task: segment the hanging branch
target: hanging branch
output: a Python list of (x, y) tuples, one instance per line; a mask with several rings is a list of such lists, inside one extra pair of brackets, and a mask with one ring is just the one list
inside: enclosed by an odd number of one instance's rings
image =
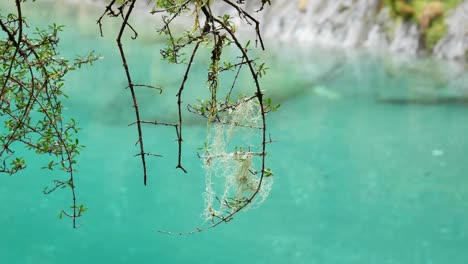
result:
[[(97, 22), (102, 35), (102, 20), (106, 15), (110, 17), (118, 17), (122, 19), (117, 41), (133, 103), (136, 119), (131, 125), (136, 125), (138, 132), (138, 142), (142, 163), (144, 178), (144, 182), (146, 186), (147, 172), (145, 156), (152, 155), (161, 156), (145, 152), (143, 141), (142, 125), (158, 125), (174, 127), (177, 137), (178, 155), (176, 168), (188, 173), (182, 164), (183, 134), (183, 94), (198, 51), (203, 44), (211, 50), (211, 61), (208, 71), (207, 82), (211, 98), (199, 106), (193, 106), (187, 105), (189, 112), (205, 117), (208, 123), (232, 124), (237, 127), (252, 129), (261, 131), (261, 142), (259, 146), (260, 151), (254, 152), (250, 148), (237, 150), (234, 155), (260, 158), (261, 165), (258, 171), (250, 170), (250, 174), (258, 179), (257, 185), (249, 196), (229, 201), (217, 199), (221, 206), (231, 211), (212, 215), (210, 226), (196, 229), (189, 234), (213, 228), (222, 223), (226, 223), (233, 219), (234, 215), (251, 205), (262, 188), (264, 178), (272, 175), (271, 171), (265, 167), (266, 145), (274, 141), (266, 139), (266, 114), (275, 110), (270, 101), (266, 105), (258, 78), (265, 72), (264, 64), (257, 65), (256, 60), (250, 57), (248, 43), (244, 46), (236, 35), (234, 24), (230, 21), (231, 17), (227, 15), (221, 16), (214, 15), (210, 2), (201, 0), (189, 1), (158, 1), (152, 10), (151, 14), (161, 14), (163, 26), (157, 31), (169, 40), (166, 48), (161, 50), (161, 54), (168, 62), (178, 64), (187, 63), (181, 84), (176, 95), (177, 99), (178, 119), (175, 123), (142, 120), (133, 83), (122, 42), (122, 37), (126, 28), (129, 27), (134, 33), (133, 40), (137, 37), (136, 31), (128, 22), (134, 8), (136, 0), (128, 0), (118, 5), (114, 0), (106, 7), (104, 12)], [(237, 123), (233, 123), (225, 119), (229, 114), (245, 104), (253, 101), (257, 101), (261, 121), (259, 125)], [(235, 102), (230, 101), (243, 66), (247, 66), (250, 77), (255, 85), (253, 95), (243, 97)], [(227, 0), (222, 1), (228, 8), (234, 8), (240, 18), (255, 27), (256, 42), (260, 43), (260, 48), (264, 50), (264, 43), (260, 33), (260, 23), (242, 7), (243, 1), (234, 2)], [(193, 28), (178, 36), (173, 32), (171, 26), (184, 12), (192, 12), (194, 19)], [(220, 73), (236, 70), (236, 73), (229, 90), (224, 96), (224, 100), (219, 100)], [(240, 52), (239, 62), (221, 64), (224, 49), (232, 45)], [(198, 156), (207, 163), (210, 159), (224, 158), (225, 155), (208, 155)], [(186, 61), (182, 56), (183, 49), (193, 44), (193, 48)], [(260, 11), (269, 1), (261, 0)], [(172, 232), (160, 231), (169, 234), (177, 234)]]
[[(125, 53), (123, 48), (122, 41), (122, 37), (126, 27), (128, 26), (128, 20), (134, 8), (136, 0), (132, 0), (128, 9), (126, 13), (118, 34), (117, 40), (117, 45), (118, 45), (126, 76), (128, 83), (128, 87), (130, 90), (134, 109), (136, 118), (136, 122), (138, 133), (138, 139), (137, 143), (140, 147), (140, 152), (139, 154), (141, 157), (143, 169), (144, 181), (144, 185), (148, 184), (147, 183), (147, 172), (145, 155), (147, 155), (144, 149), (143, 134), (140, 121), (141, 121), (140, 116), (139, 108), (136, 95), (135, 93), (134, 86), (127, 62)], [(135, 31), (130, 27), (134, 32), (132, 39), (136, 39), (137, 35), (136, 31)]]
[(184, 75), (183, 80), (181, 84), (178, 92), (176, 96), (177, 96), (178, 112), (179, 121), (177, 126), (176, 127), (177, 132), (178, 150), (178, 163), (176, 167), (176, 168), (180, 168), (183, 172), (187, 173), (186, 169), (182, 166), (181, 162), (182, 152), (182, 141), (183, 143), (182, 134), (182, 130), (183, 126), (182, 121), (182, 93), (185, 87), (186, 82), (189, 74), (196, 54), (200, 45), (201, 41), (198, 41), (195, 45), (194, 49), (193, 50)]
[[(138, 135), (138, 139), (136, 143), (139, 147), (140, 151), (136, 156), (140, 156), (141, 158), (143, 173), (143, 179), (144, 185), (147, 185), (147, 173), (146, 156), (159, 156), (161, 155), (145, 152), (143, 132), (142, 129), (142, 120), (140, 117), (140, 112), (136, 93), (134, 87), (139, 86), (154, 88), (153, 86), (147, 85), (137, 85), (133, 83), (132, 78), (127, 60), (125, 51), (123, 47), (122, 40), (125, 30), (128, 26), (133, 33), (132, 39), (136, 39), (138, 35), (136, 31), (129, 23), (129, 19), (134, 9), (136, 0), (129, 0), (125, 1), (118, 7), (116, 12), (113, 8), (117, 0), (112, 0), (110, 4), (106, 8), (104, 12), (98, 20), (97, 22), (100, 28), (101, 36), (103, 35), (102, 24), (102, 20), (106, 14), (111, 17), (119, 17), (123, 18), (116, 41), (117, 43), (124, 69), (131, 95), (135, 114), (136, 122), (131, 123), (137, 126)], [(162, 92), (161, 88), (155, 88), (158, 89)]]
[(92, 53), (86, 58), (81, 58), (70, 64), (67, 60), (55, 58), (58, 54), (55, 48), (58, 43), (58, 33), (62, 28), (56, 25), (50, 26), (48, 30), (36, 30), (31, 37), (25, 34), (23, 28), (27, 26), (26, 22), (22, 16), (22, 0), (16, 0), (16, 14), (10, 14), (5, 18), (0, 15), (0, 28), (8, 36), (6, 40), (0, 39), (0, 46), (3, 50), (0, 55), (0, 65), (8, 65), (7, 74), (0, 76), (1, 81), (0, 100), (0, 118), (4, 123), (6, 128), (0, 135), (0, 156), (1, 162), (0, 173), (14, 174), (26, 168), (26, 161), (21, 157), (17, 156), (12, 147), (14, 143), (22, 143), (28, 149), (51, 157), (51, 161), (43, 168), (51, 170), (58, 167), (69, 175), (67, 180), (54, 180), (54, 187), (44, 189), (44, 194), (49, 194), (60, 188), (70, 188), (72, 201), (71, 214), (63, 208), (60, 213), (60, 219), (64, 215), (71, 218), (73, 228), (79, 227), (76, 221), (87, 209), (82, 205), (78, 205), (77, 201), (74, 181), (75, 161), (81, 147), (75, 137), (78, 129), (74, 120), (65, 123), (62, 117), (63, 107), (61, 101), (64, 95), (62, 89), (64, 76), (70, 71), (96, 60)]
[[(248, 53), (248, 44), (244, 47), (235, 34), (233, 25), (229, 22), (229, 17), (216, 17), (213, 13), (209, 4), (200, 4), (197, 2), (199, 10), (205, 17), (204, 27), (199, 27), (200, 32), (200, 36), (191, 38), (201, 39), (212, 42), (211, 54), (211, 63), (208, 74), (208, 82), (211, 95), (211, 99), (199, 106), (187, 106), (189, 111), (207, 118), (209, 124), (214, 123), (230, 124), (224, 120), (224, 116), (247, 102), (256, 99), (259, 105), (261, 121), (261, 126), (259, 127), (234, 123), (235, 126), (261, 130), (261, 135), (260, 152), (252, 152), (250, 149), (246, 152), (242, 150), (236, 151), (233, 155), (245, 155), (258, 156), (261, 160), (261, 167), (259, 171), (249, 171), (253, 175), (257, 175), (258, 179), (258, 184), (254, 189), (250, 196), (228, 201), (217, 198), (218, 202), (224, 207), (231, 210), (229, 212), (220, 214), (212, 213), (211, 218), (211, 224), (203, 228), (199, 227), (190, 232), (180, 232), (158, 231), (162, 233), (179, 235), (192, 234), (214, 228), (222, 223), (226, 223), (232, 220), (236, 214), (243, 210), (252, 204), (262, 187), (264, 178), (272, 176), (272, 172), (266, 168), (265, 162), (266, 152), (266, 145), (274, 141), (266, 138), (266, 133), (267, 129), (266, 122), (266, 114), (277, 109), (270, 104), (266, 105), (263, 96), (259, 81), (259, 75), (263, 73), (263, 65), (257, 66), (254, 59), (251, 59)], [(255, 90), (254, 95), (239, 100), (235, 102), (230, 102), (231, 95), (233, 91), (241, 69), (245, 64), (248, 68), (249, 72), (255, 86)], [(227, 70), (232, 70), (236, 68), (236, 73), (229, 91), (226, 95), (226, 100), (222, 101), (218, 101), (217, 93), (219, 88), (219, 74)], [(228, 65), (224, 67), (219, 66), (223, 49), (233, 43), (237, 49), (241, 53), (240, 62)], [(259, 22), (238, 5), (233, 2), (222, 0), (227, 4), (239, 12), (239, 16), (248, 22), (248, 24), (255, 24), (255, 32), (263, 50), (264, 46), (259, 29)], [(174, 51), (177, 45), (184, 46), (190, 42), (190, 37), (185, 36), (186, 42), (180, 41), (184, 39), (184, 36), (169, 44)], [(199, 157), (209, 163), (211, 159), (224, 158), (226, 155), (207, 155)], [(169, 25), (165, 22), (166, 32), (170, 32)], [(195, 13), (196, 21), (201, 16), (197, 13)], [(194, 53), (193, 52), (189, 64), (193, 62)], [(197, 21), (193, 24), (200, 25), (204, 24)], [(191, 69), (189, 65), (186, 74)], [(198, 41), (195, 50), (198, 48)], [(172, 32), (170, 38), (173, 39)]]

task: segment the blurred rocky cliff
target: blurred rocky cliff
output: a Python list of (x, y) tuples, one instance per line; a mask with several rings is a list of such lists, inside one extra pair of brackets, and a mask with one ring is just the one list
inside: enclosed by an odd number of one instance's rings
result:
[[(268, 39), (286, 43), (294, 42), (303, 45), (319, 45), (328, 47), (361, 48), (378, 52), (383, 51), (408, 55), (431, 54), (437, 58), (455, 60), (466, 61), (468, 56), (468, 0), (460, 1), (433, 1), (415, 0), (411, 1), (391, 0), (271, 0), (271, 6), (266, 7), (262, 12), (257, 13), (257, 18), (261, 21), (263, 36)], [(252, 11), (258, 9), (258, 1), (245, 1), (246, 9)], [(219, 4), (218, 12), (228, 12)]]
[[(261, 22), (261, 32), (270, 47), (276, 43), (307, 48), (317, 46), (329, 48), (359, 49), (377, 53), (392, 53), (410, 57), (422, 54), (430, 55), (436, 58), (454, 61), (468, 61), (468, 0), (447, 0), (443, 1), (423, 0), (271, 0), (271, 5), (266, 5), (262, 12), (256, 12), (260, 6), (260, 0), (248, 0), (240, 1), (230, 0), (235, 3), (242, 2), (241, 6), (255, 16)], [(69, 3), (77, 6), (78, 11), (73, 11), (80, 14), (80, 23), (89, 24), (88, 28), (96, 29), (95, 17), (100, 9), (95, 7), (104, 8), (107, 0), (53, 0), (56, 9), (62, 3), (67, 11)], [(213, 1), (212, 10), (218, 15), (230, 14), (237, 19), (239, 31), (254, 33), (253, 28), (238, 19), (237, 11), (222, 1)], [(147, 19), (155, 19), (149, 13), (155, 2), (147, 0), (138, 0), (137, 3), (142, 15), (139, 22), (147, 27), (148, 23)], [(192, 19), (186, 19), (190, 24)]]

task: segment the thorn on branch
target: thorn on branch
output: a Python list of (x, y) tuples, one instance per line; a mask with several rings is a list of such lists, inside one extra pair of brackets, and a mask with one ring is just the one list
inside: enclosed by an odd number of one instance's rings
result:
[[(133, 84), (134, 87), (144, 87), (157, 90), (160, 92), (161, 95), (163, 91), (164, 90), (160, 87), (159, 87), (143, 84)], [(128, 86), (125, 88), (127, 89), (130, 87)]]

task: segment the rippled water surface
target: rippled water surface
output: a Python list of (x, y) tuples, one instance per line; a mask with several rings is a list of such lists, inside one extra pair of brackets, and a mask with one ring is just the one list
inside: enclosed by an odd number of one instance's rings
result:
[[(305, 49), (292, 51), (290, 47), (272, 47), (264, 56), (271, 69), (263, 81), (267, 94), (282, 105), (279, 111), (269, 116), (269, 130), (277, 142), (269, 146), (269, 165), (275, 172), (275, 182), (269, 199), (259, 208), (240, 214), (230, 223), (204, 233), (180, 237), (161, 234), (156, 230), (189, 230), (202, 223), (204, 175), (195, 151), (204, 141), (206, 127), (200, 119), (187, 115), (186, 144), (186, 167), (191, 173), (184, 174), (174, 170), (176, 153), (173, 128), (147, 128), (147, 145), (165, 155), (163, 159), (151, 160), (149, 186), (143, 187), (138, 158), (133, 158), (136, 129), (126, 125), (132, 121), (133, 113), (113, 35), (114, 25), (108, 25), (109, 34), (99, 39), (95, 21), (99, 13), (59, 4), (53, 8), (34, 7), (26, 12), (31, 24), (54, 20), (68, 25), (62, 37), (62, 54), (68, 58), (93, 49), (105, 59), (68, 76), (67, 89), (71, 97), (66, 103), (69, 115), (74, 115), (81, 125), (81, 142), (87, 146), (80, 158), (77, 179), (78, 198), (89, 207), (82, 227), (73, 231), (70, 221), (58, 219), (59, 210), (70, 203), (68, 192), (57, 192), (47, 197), (40, 192), (54, 177), (34, 167), (36, 156), (28, 155), (32, 163), (28, 170), (14, 177), (0, 175), (0, 264), (98, 263), (315, 263), (319, 264), (350, 263), (438, 263), (468, 263), (468, 141), (466, 136), (468, 129), (467, 72), (456, 65), (431, 61), (406, 61), (367, 55)], [(165, 65), (159, 58), (160, 41), (152, 37), (149, 26), (139, 40), (125, 42), (137, 82), (155, 82), (168, 88), (166, 95), (150, 99), (151, 93), (144, 93), (141, 104), (146, 106), (144, 114), (154, 119), (170, 119), (175, 117), (175, 92), (183, 69)], [(187, 102), (203, 93), (205, 73), (199, 63), (191, 80), (192, 92), (187, 90)]]

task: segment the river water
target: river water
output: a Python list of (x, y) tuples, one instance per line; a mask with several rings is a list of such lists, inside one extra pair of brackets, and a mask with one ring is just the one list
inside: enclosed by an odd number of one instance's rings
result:
[[(62, 55), (67, 57), (93, 50), (104, 58), (93, 65), (72, 73), (67, 78), (67, 113), (80, 122), (80, 141), (86, 146), (80, 158), (76, 184), (79, 200), (89, 208), (80, 228), (72, 230), (70, 221), (58, 219), (59, 211), (70, 203), (69, 193), (65, 191), (46, 196), (41, 191), (54, 177), (35, 167), (35, 155), (26, 154), (33, 164), (20, 175), (0, 177), (0, 263), (16, 264), (95, 263), (300, 263), (336, 264), (341, 263), (441, 263), (466, 263), (468, 259), (468, 141), (465, 134), (468, 130), (467, 75), (462, 66), (440, 61), (395, 58), (352, 52), (274, 46), (259, 56), (268, 61), (270, 69), (263, 82), (267, 95), (283, 106), (268, 117), (270, 131), (276, 143), (269, 145), (268, 167), (273, 168), (275, 180), (270, 196), (262, 206), (240, 214), (228, 224), (209, 231), (187, 236), (163, 235), (156, 230), (188, 231), (204, 223), (200, 217), (203, 207), (204, 175), (195, 151), (205, 140), (206, 127), (200, 119), (187, 116), (185, 164), (190, 173), (185, 174), (175, 170), (176, 145), (173, 129), (162, 127), (146, 129), (148, 149), (164, 154), (164, 158), (151, 160), (149, 185), (144, 187), (138, 158), (134, 158), (136, 134), (135, 128), (126, 126), (134, 118), (114, 38), (115, 25), (107, 24), (108, 34), (100, 39), (95, 21), (99, 13), (86, 8), (60, 4), (54, 5), (36, 5), (25, 11), (32, 25), (55, 21), (67, 25), (62, 36)], [(183, 69), (165, 64), (158, 58), (162, 42), (153, 36), (151, 27), (147, 27), (139, 40), (125, 42), (137, 82), (154, 82), (169, 88), (163, 97), (145, 92), (141, 103), (146, 106), (145, 115), (157, 120), (174, 118), (175, 92)], [(203, 93), (204, 67), (195, 65), (191, 87), (202, 86), (201, 90), (187, 91), (187, 102)]]

